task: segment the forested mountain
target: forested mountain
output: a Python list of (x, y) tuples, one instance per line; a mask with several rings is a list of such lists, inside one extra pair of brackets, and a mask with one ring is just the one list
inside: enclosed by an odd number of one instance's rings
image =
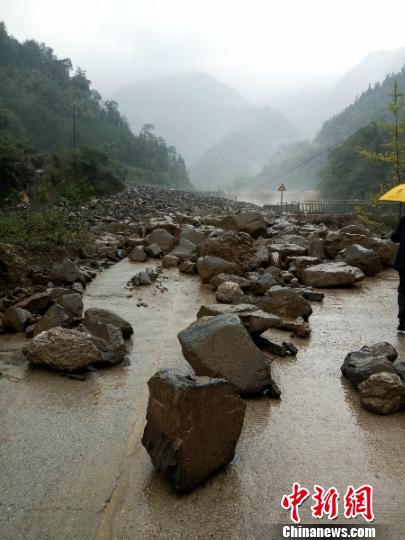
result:
[(362, 147), (370, 151), (378, 153), (386, 151), (387, 132), (376, 124), (372, 123), (358, 131), (344, 142), (329, 153), (327, 165), (321, 172), (321, 181), (319, 187), (323, 197), (329, 199), (361, 199), (370, 194), (378, 192), (382, 185), (392, 181), (392, 168), (389, 163), (368, 159), (359, 152)]
[(373, 86), (364, 91), (356, 101), (345, 109), (340, 113), (324, 123), (320, 131), (315, 138), (315, 141), (324, 146), (330, 146), (342, 142), (348, 137), (355, 133), (359, 129), (365, 126), (372, 120), (391, 120), (390, 112), (388, 107), (395, 79), (398, 83), (399, 87), (405, 89), (405, 67), (397, 74), (387, 75), (383, 82), (378, 82)]
[(119, 162), (122, 166), (120, 176), (130, 175), (135, 180), (146, 178), (157, 184), (186, 188), (190, 186), (183, 160), (172, 147), (168, 147), (163, 139), (156, 138), (151, 129), (146, 129), (138, 137), (132, 133), (126, 120), (119, 112), (117, 103), (113, 101), (102, 101), (100, 94), (93, 89), (84, 71), (78, 68), (73, 75), (71, 59), (58, 59), (49, 47), (32, 40), (21, 43), (8, 34), (4, 23), (0, 23), (0, 137), (8, 143), (2, 145), (3, 150), (13, 142), (33, 148), (34, 153), (62, 152), (73, 146), (73, 115), (76, 110), (76, 144), (96, 146), (99, 152), (107, 152), (107, 160)]
[(392, 50), (382, 50), (374, 51), (370, 53), (342, 77), (335, 85), (327, 97), (324, 109), (325, 119), (342, 111), (352, 103), (363, 93), (366, 88), (371, 87), (385, 79), (389, 75), (400, 72), (405, 63), (405, 47)]
[(215, 189), (219, 187), (228, 188), (232, 185), (234, 178), (240, 175), (251, 175), (256, 174), (281, 144), (285, 144), (297, 139), (297, 130), (279, 113), (267, 108), (249, 110), (245, 111), (241, 117), (241, 125), (238, 130), (228, 134), (219, 142), (208, 149), (198, 161), (191, 166), (190, 174), (195, 185), (210, 189)]
[[(389, 106), (395, 79), (400, 89), (405, 92), (405, 69), (403, 68), (399, 73), (387, 76), (383, 82), (378, 83), (364, 91), (354, 103), (324, 123), (320, 131), (312, 142), (306, 141), (281, 148), (256, 177), (251, 180), (251, 188), (263, 188), (262, 182), (291, 169), (296, 169), (282, 179), (289, 189), (307, 190), (317, 188), (322, 177), (321, 189), (324, 196), (344, 196), (350, 198), (350, 186), (358, 173), (360, 190), (356, 189), (352, 192), (360, 196), (372, 191), (372, 187), (378, 182), (383, 168), (369, 162), (356, 151), (360, 140), (363, 146), (367, 147), (367, 137), (370, 138), (370, 146), (376, 148), (383, 143), (384, 134), (377, 135), (378, 127), (362, 130), (374, 120), (392, 122)], [(349, 175), (343, 174), (345, 158), (350, 155), (350, 163), (355, 164), (355, 169)], [(370, 177), (370, 190), (363, 179), (374, 170), (375, 179)], [(332, 189), (333, 182), (336, 182), (336, 189)], [(347, 181), (347, 188), (341, 185)]]

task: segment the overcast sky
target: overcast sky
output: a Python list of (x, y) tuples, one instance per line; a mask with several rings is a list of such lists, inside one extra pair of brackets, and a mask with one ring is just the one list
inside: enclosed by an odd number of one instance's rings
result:
[(0, 0), (0, 19), (4, 20), (10, 33), (21, 40), (31, 38), (41, 41), (52, 47), (58, 56), (71, 58), (74, 64), (86, 70), (95, 87), (105, 95), (138, 80), (175, 72), (195, 70), (210, 73), (236, 88), (246, 99), (257, 100), (270, 91), (278, 92), (285, 87), (330, 83), (358, 62), (369, 52), (380, 49), (392, 49), (405, 45), (404, 23), (405, 17), (405, 0), (334, 0), (188, 0)]

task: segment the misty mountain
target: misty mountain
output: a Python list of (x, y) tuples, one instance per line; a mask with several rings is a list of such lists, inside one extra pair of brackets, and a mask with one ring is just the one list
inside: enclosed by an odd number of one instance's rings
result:
[[(375, 145), (375, 135), (373, 130), (362, 131), (360, 136), (355, 136), (373, 121), (381, 121), (392, 122), (392, 115), (389, 110), (389, 104), (395, 79), (397, 81), (400, 89), (405, 91), (405, 67), (400, 72), (386, 77), (382, 82), (378, 82), (368, 88), (350, 105), (341, 112), (326, 121), (313, 141), (306, 141), (282, 147), (265, 166), (262, 171), (249, 183), (252, 189), (263, 189), (263, 182), (293, 169), (293, 171), (285, 175), (282, 180), (291, 189), (313, 189), (318, 186), (321, 172), (328, 163), (328, 158), (342, 154), (335, 151), (336, 147), (345, 146), (345, 155), (348, 155), (348, 146), (361, 139), (363, 145), (367, 146), (366, 141), (368, 135), (371, 143)], [(329, 172), (329, 185), (333, 175)], [(362, 169), (360, 163), (358, 170)], [(352, 142), (347, 142), (350, 137)]]
[(405, 46), (391, 51), (387, 50), (375, 51), (369, 54), (341, 78), (334, 87), (328, 97), (325, 106), (325, 113), (328, 117), (341, 111), (349, 105), (369, 87), (375, 85), (375, 83), (383, 81), (387, 75), (400, 72), (405, 63)]
[(250, 106), (237, 92), (210, 75), (202, 73), (187, 73), (138, 82), (125, 88), (120, 89), (112, 97), (120, 104), (120, 109), (127, 119), (133, 131), (137, 132), (147, 123), (153, 124), (157, 133), (178, 149), (187, 162), (191, 163), (199, 159), (208, 148), (218, 142), (227, 134), (237, 128), (240, 122), (239, 115)]
[(268, 108), (263, 109), (249, 109), (240, 114), (240, 125), (237, 130), (227, 134), (216, 144), (210, 147), (197, 162), (191, 165), (190, 170), (191, 179), (194, 185), (207, 189), (215, 189), (219, 187), (230, 187), (236, 176), (257, 174), (270, 157), (281, 144), (285, 144), (298, 139), (296, 128), (279, 113)]
[(405, 47), (392, 50), (382, 50), (371, 52), (362, 60), (345, 74), (334, 84), (325, 85), (319, 88), (315, 86), (301, 89), (297, 92), (288, 88), (282, 96), (269, 96), (268, 101), (274, 107), (281, 112), (300, 129), (301, 133), (309, 139), (313, 137), (327, 119), (339, 113), (355, 101), (368, 87), (384, 80), (387, 75), (400, 72), (405, 63)]

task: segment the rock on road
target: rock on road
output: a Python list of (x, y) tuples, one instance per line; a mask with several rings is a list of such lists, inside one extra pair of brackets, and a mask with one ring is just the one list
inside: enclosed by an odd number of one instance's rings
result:
[[(175, 270), (166, 270), (168, 291), (162, 294), (153, 287), (136, 290), (132, 299), (124, 287), (134, 272), (146, 266), (123, 261), (96, 278), (84, 295), (85, 306), (112, 309), (134, 325), (134, 333), (130, 364), (92, 373), (84, 382), (65, 378), (53, 373), (26, 368), (18, 354), (11, 352), (17, 339), (0, 341), (0, 364), (7, 361), (7, 377), (0, 379), (0, 461), (2, 465), (0, 499), (0, 539), (5, 540), (89, 540), (110, 540), (204, 538), (274, 538), (272, 523), (289, 523), (289, 516), (280, 506), (281, 497), (291, 491), (292, 482), (298, 481), (312, 491), (313, 484), (338, 488), (342, 496), (348, 486), (369, 483), (374, 487), (374, 508), (376, 522), (389, 525), (389, 539), (403, 538), (403, 487), (405, 422), (403, 413), (381, 418), (360, 408), (358, 395), (341, 376), (340, 367), (346, 353), (368, 343), (389, 340), (405, 357), (405, 336), (398, 336), (396, 330), (396, 273), (391, 270), (384, 271), (378, 278), (366, 278), (361, 289), (329, 290), (322, 305), (315, 304), (311, 320), (312, 338), (298, 341), (300, 348), (297, 358), (277, 359), (273, 364), (273, 373), (282, 390), (281, 402), (265, 398), (248, 400), (246, 418), (234, 461), (228, 468), (188, 495), (174, 496), (165, 480), (153, 470), (149, 457), (141, 444), (148, 395), (146, 381), (160, 367), (186, 367), (176, 334), (194, 320), (201, 304), (214, 302), (213, 294), (201, 284), (198, 277), (181, 275)], [(310, 515), (310, 503), (300, 510), (303, 523), (315, 522)], [(135, 307), (139, 296), (149, 307)]]

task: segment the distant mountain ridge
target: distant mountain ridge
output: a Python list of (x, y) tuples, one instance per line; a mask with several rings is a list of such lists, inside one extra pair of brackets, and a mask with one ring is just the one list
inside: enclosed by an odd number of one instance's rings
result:
[(236, 175), (248, 173), (252, 174), (258, 172), (278, 146), (298, 139), (296, 128), (279, 113), (268, 108), (259, 109), (252, 106), (233, 89), (210, 75), (202, 73), (188, 73), (139, 82), (116, 92), (113, 97), (119, 104), (121, 110), (128, 120), (133, 130), (137, 131), (146, 123), (153, 124), (157, 133), (178, 149), (185, 158), (189, 167), (192, 182), (196, 187), (209, 190), (231, 184)]
[(297, 129), (279, 113), (268, 108), (244, 111), (239, 129), (226, 135), (222, 140), (208, 149), (199, 160), (190, 166), (190, 175), (195, 185), (216, 188), (221, 186), (225, 188), (231, 188), (236, 177), (257, 174), (280, 145), (290, 143), (298, 139)]
[(140, 130), (143, 124), (150, 123), (154, 125), (157, 133), (168, 141), (178, 149), (189, 164), (199, 159), (206, 149), (217, 142), (224, 136), (238, 126), (238, 114), (251, 106), (235, 90), (211, 76), (204, 73), (186, 73), (142, 81), (118, 90), (112, 97), (120, 104), (120, 109), (130, 123), (132, 129), (136, 132)]
[[(378, 82), (364, 91), (354, 102), (338, 114), (326, 121), (312, 142), (307, 141), (282, 147), (257, 175), (250, 182), (251, 189), (263, 189), (263, 182), (292, 169), (292, 172), (283, 176), (283, 180), (287, 185), (289, 189), (315, 189), (319, 183), (321, 170), (328, 164), (328, 149), (333, 150), (335, 146), (346, 144), (349, 139), (369, 125), (371, 121), (381, 121), (392, 122), (392, 114), (388, 110), (395, 79), (398, 83), (400, 90), (405, 91), (405, 66), (398, 73), (387, 75), (382, 82)], [(364, 131), (361, 138), (364, 145), (365, 134), (370, 132)], [(306, 161), (306, 165), (299, 165)]]

